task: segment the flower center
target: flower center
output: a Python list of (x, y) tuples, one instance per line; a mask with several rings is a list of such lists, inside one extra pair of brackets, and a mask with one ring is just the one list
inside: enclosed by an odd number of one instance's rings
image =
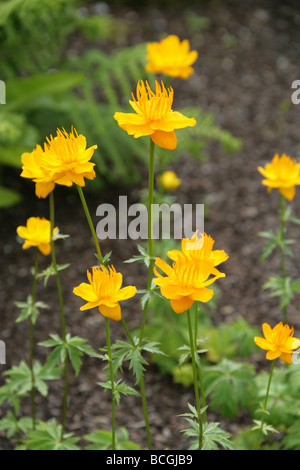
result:
[(132, 96), (135, 104), (139, 110), (141, 114), (145, 116), (148, 120), (157, 121), (161, 119), (169, 112), (170, 112), (173, 101), (173, 95), (174, 93), (172, 88), (166, 90), (163, 83), (160, 85), (156, 80), (156, 92), (154, 93), (150, 88), (148, 82), (146, 82), (146, 87), (143, 81), (140, 81), (137, 87), (137, 95), (136, 99), (133, 94)]

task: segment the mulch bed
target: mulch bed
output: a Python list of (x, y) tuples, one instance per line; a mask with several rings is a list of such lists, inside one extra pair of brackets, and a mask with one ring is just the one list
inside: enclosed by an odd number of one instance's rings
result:
[[(262, 241), (257, 232), (264, 230), (275, 230), (278, 225), (278, 195), (276, 190), (269, 196), (262, 186), (257, 167), (272, 158), (274, 153), (286, 153), (297, 158), (300, 151), (299, 128), (299, 107), (291, 103), (291, 85), (298, 77), (300, 41), (299, 31), (300, 13), (292, 2), (273, 2), (274, 7), (268, 8), (268, 2), (245, 2), (231, 1), (227, 6), (222, 2), (203, 3), (193, 11), (210, 19), (210, 28), (200, 33), (187, 34), (182, 11), (126, 7), (111, 12), (137, 24), (132, 37), (128, 42), (155, 41), (163, 31), (185, 37), (190, 36), (192, 47), (200, 51), (195, 74), (186, 82), (174, 82), (176, 106), (194, 105), (214, 114), (217, 124), (243, 140), (243, 148), (238, 154), (226, 156), (216, 144), (207, 148), (209, 159), (201, 164), (185, 155), (170, 168), (175, 169), (182, 180), (182, 186), (177, 190), (178, 202), (195, 204), (205, 202), (209, 208), (204, 230), (216, 240), (215, 247), (227, 251), (230, 257), (223, 268), (227, 276), (218, 283), (221, 293), (213, 323), (230, 322), (241, 316), (258, 327), (265, 321), (274, 324), (282, 319), (277, 299), (272, 299), (260, 289), (270, 275), (279, 271), (279, 263), (276, 255), (261, 265)], [(48, 202), (35, 199), (32, 183), (20, 179), (17, 172), (4, 169), (5, 184), (22, 191), (24, 198), (20, 205), (0, 212), (1, 237), (0, 246), (2, 268), (0, 290), (1, 320), (0, 338), (7, 343), (7, 366), (0, 366), (2, 371), (28, 358), (28, 336), (25, 323), (15, 324), (17, 312), (14, 301), (23, 301), (31, 291), (30, 269), (33, 262), (31, 250), (23, 252), (16, 236), (16, 226), (23, 225), (29, 216), (48, 216)], [(80, 312), (81, 300), (72, 294), (73, 287), (85, 281), (87, 268), (95, 263), (93, 242), (75, 191), (59, 188), (56, 192), (56, 222), (62, 232), (71, 235), (67, 240), (57, 242), (57, 257), (60, 263), (71, 263), (71, 267), (62, 273), (68, 332), (85, 338), (96, 349), (105, 345), (104, 319), (95, 311)], [(187, 424), (178, 415), (187, 411), (187, 402), (194, 403), (193, 390), (174, 384), (169, 376), (162, 376), (155, 365), (150, 364), (145, 377), (154, 448), (186, 449), (188, 444), (181, 431)], [(103, 364), (97, 359), (85, 358), (78, 379), (71, 372), (67, 429), (81, 436), (99, 428), (110, 429), (111, 396), (104, 392), (94, 383), (104, 380)], [(105, 240), (102, 244), (103, 252), (113, 251), (111, 262), (122, 271), (126, 285), (134, 284), (141, 288), (145, 286), (147, 274), (143, 265), (122, 263), (136, 253), (136, 242), (128, 240)], [(36, 342), (46, 340), (50, 332), (61, 333), (55, 280), (51, 278), (46, 289), (39, 283), (37, 295), (50, 305), (50, 309), (41, 313), (35, 330)], [(143, 430), (143, 414), (140, 400), (134, 397), (122, 397), (117, 413), (117, 426), (127, 426), (131, 438), (145, 448), (146, 442)], [(60, 420), (62, 387), (60, 382), (52, 382), (47, 400), (38, 397), (38, 418), (46, 420), (53, 416)], [(131, 189), (117, 186), (105, 189), (105, 194), (89, 194), (87, 199), (96, 224), (96, 207), (103, 202), (116, 202), (119, 195), (127, 194), (132, 198)], [(242, 413), (231, 421), (209, 413), (208, 419), (221, 420), (222, 426), (234, 434), (250, 422), (250, 417)], [(130, 328), (138, 327), (141, 313), (134, 301), (124, 302), (122, 312)], [(300, 334), (299, 298), (295, 298), (289, 310), (289, 323), (294, 325), (296, 333)], [(288, 272), (294, 279), (299, 276), (299, 248), (297, 244), (293, 247), (295, 258), (288, 260)], [(112, 340), (123, 337), (122, 326), (118, 323), (111, 323)], [(45, 359), (47, 351), (37, 345), (35, 355), (42, 363)], [(1, 434), (1, 449), (10, 449), (13, 445)], [(297, 197), (292, 204), (294, 214), (300, 217), (300, 205)], [(298, 226), (289, 227), (289, 238), (298, 238)], [(133, 386), (131, 373), (125, 370), (125, 380)], [(29, 403), (25, 399), (23, 413), (30, 415)], [(144, 177), (139, 189), (146, 186), (147, 173), (144, 169)], [(41, 268), (46, 266), (50, 260), (42, 259)], [(6, 412), (4, 407), (0, 412), (0, 418)]]

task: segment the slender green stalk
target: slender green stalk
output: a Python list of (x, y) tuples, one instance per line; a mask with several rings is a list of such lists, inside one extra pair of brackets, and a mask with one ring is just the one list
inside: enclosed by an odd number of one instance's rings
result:
[(269, 394), (272, 377), (276, 359), (275, 358), (272, 362), (271, 368), (270, 370), (269, 377), (265, 399), (262, 413), (263, 413), (261, 422), (261, 426), (259, 432), (259, 433), (255, 447), (255, 450), (258, 450), (259, 448), (260, 443), (262, 434), (265, 417), (267, 405)]
[[(29, 362), (31, 374), (31, 379), (32, 383), (31, 390), (31, 403), (32, 423), (32, 427), (35, 431), (36, 419), (36, 409), (35, 400), (36, 390), (35, 385), (34, 366), (33, 362), (34, 356), (34, 323), (31, 315), (30, 317), (29, 332)], [(36, 295), (36, 290), (38, 270), (38, 248), (35, 248), (35, 256), (34, 267), (33, 282), (31, 298), (32, 306), (33, 307), (35, 303)]]
[[(280, 194), (280, 240), (281, 244), (279, 245), (280, 253), (281, 274), (284, 281), (286, 280), (286, 272), (285, 259), (283, 245), (285, 233), (285, 222), (286, 218), (285, 213), (285, 200), (284, 196)], [(285, 324), (287, 324), (288, 318), (287, 310), (287, 306), (286, 304), (283, 308), (283, 319)]]
[[(149, 291), (151, 288), (153, 275), (154, 259), (154, 253), (153, 230), (153, 204), (154, 182), (154, 153), (155, 145), (150, 137), (149, 162), (148, 187), (148, 253), (150, 258), (148, 272), (147, 290)], [(141, 348), (143, 339), (147, 313), (148, 311), (148, 301), (144, 305), (143, 314), (140, 335), (140, 339), (139, 344)]]
[[(196, 354), (196, 360), (198, 371), (199, 379), (201, 394), (202, 407), (205, 408), (206, 406), (206, 400), (203, 382), (201, 361), (200, 357)], [(198, 331), (198, 302), (195, 302), (195, 350), (197, 354), (198, 345), (197, 343)], [(203, 413), (203, 421), (205, 424), (207, 420), (207, 416), (206, 409)]]
[(198, 417), (199, 431), (199, 437), (198, 450), (202, 450), (203, 438), (203, 427), (200, 401), (198, 387), (198, 383), (197, 370), (195, 356), (194, 337), (192, 327), (192, 323), (190, 311), (188, 309), (187, 313), (189, 333), (192, 361), (193, 374), (194, 384), (194, 388), (196, 404), (197, 413)]
[(100, 247), (96, 233), (94, 227), (90, 214), (86, 201), (83, 191), (81, 187), (77, 185), (77, 187), (82, 204), (90, 229), (95, 245), (100, 263), (102, 263), (103, 259)]
[[(154, 157), (155, 144), (150, 137), (149, 159), (148, 182), (148, 252), (150, 260), (149, 262), (148, 273), (147, 290), (150, 291), (152, 283), (154, 262), (154, 253), (153, 230), (153, 205), (154, 183), (154, 169), (155, 155)], [(140, 386), (146, 431), (148, 449), (152, 450), (151, 436), (149, 423), (147, 403), (143, 375), (140, 382)], [(149, 301), (147, 301), (144, 306), (139, 341), (139, 347), (141, 349), (143, 340)]]
[(109, 323), (109, 319), (105, 317), (105, 324), (106, 336), (107, 348), (109, 365), (111, 382), (112, 400), (112, 450), (116, 450), (116, 440), (115, 419), (115, 412), (116, 406), (115, 395), (115, 391), (114, 376), (112, 359), (111, 346), (110, 336)]
[[(152, 230), (153, 232), (152, 212), (154, 185), (154, 149), (155, 145), (150, 138), (149, 165), (148, 212), (148, 246), (150, 261), (148, 275), (147, 289), (150, 290), (152, 282), (152, 276), (154, 263), (153, 258), (154, 251), (153, 242), (153, 237)], [(103, 259), (99, 243), (93, 224), (87, 204), (81, 187), (77, 186), (79, 194), (86, 216), (97, 251), (100, 262), (102, 263)], [(150, 451), (152, 448), (150, 434), (148, 414), (145, 389), (143, 376), (140, 382), (140, 386), (144, 415), (148, 447)], [(143, 314), (142, 324), (139, 344), (137, 348), (141, 348), (142, 345), (144, 328), (148, 309), (148, 302), (146, 302)], [(122, 316), (122, 322), (127, 335), (132, 344), (136, 347), (128, 328)], [(114, 411), (115, 406), (113, 403), (113, 409)], [(112, 412), (114, 416), (115, 411)]]
[(140, 389), (141, 393), (143, 410), (144, 414), (145, 426), (146, 430), (147, 442), (148, 450), (152, 450), (152, 445), (150, 429), (148, 414), (148, 410), (146, 397), (144, 379), (143, 373), (140, 382)]
[[(66, 322), (65, 317), (63, 296), (59, 274), (57, 267), (56, 257), (53, 236), (54, 225), (55, 217), (54, 198), (53, 191), (49, 194), (50, 212), (50, 223), (51, 227), (50, 238), (51, 250), (52, 264), (55, 274), (57, 288), (60, 308), (61, 323), (62, 333), (62, 338), (65, 343), (66, 339)], [(68, 389), (68, 357), (65, 358), (64, 365), (64, 393), (63, 402), (62, 419), (62, 423), (61, 440), (63, 437), (65, 432), (66, 420), (67, 409)]]
[[(152, 448), (151, 436), (149, 423), (148, 412), (146, 396), (145, 389), (144, 378), (142, 373), (142, 377), (139, 384), (140, 384), (141, 395), (142, 399), (142, 403), (144, 415), (146, 432), (148, 449), (151, 450)], [(124, 328), (129, 340), (134, 348), (136, 349), (140, 348), (135, 343), (125, 321), (123, 317), (121, 318)]]

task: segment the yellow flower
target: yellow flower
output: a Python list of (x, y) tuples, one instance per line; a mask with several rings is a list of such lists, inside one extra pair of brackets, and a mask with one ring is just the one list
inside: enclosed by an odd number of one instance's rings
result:
[(52, 135), (44, 144), (44, 150), (40, 145), (31, 153), (26, 153), (22, 154), (23, 171), (20, 176), (32, 179), (36, 184), (36, 196), (44, 198), (54, 189), (55, 184), (70, 186), (74, 183), (80, 186), (85, 186), (85, 178), (92, 180), (96, 175), (93, 168), (95, 164), (89, 161), (98, 145), (87, 148), (86, 138), (82, 135), (79, 135), (74, 128), (71, 133), (57, 129), (57, 134), (53, 139)]
[(177, 177), (176, 173), (173, 171), (165, 171), (165, 172), (161, 174), (158, 178), (158, 184), (164, 189), (168, 191), (176, 190), (180, 185), (181, 183), (181, 179)]
[(147, 43), (147, 53), (148, 51), (147, 59), (149, 62), (146, 66), (146, 70), (156, 73), (161, 73), (166, 75), (183, 79), (186, 79), (195, 72), (191, 66), (197, 59), (198, 55), (197, 51), (190, 51), (190, 45), (188, 40), (184, 40), (181, 42), (177, 35), (171, 35), (157, 43)]
[(201, 249), (193, 251), (193, 256), (188, 252), (182, 252), (175, 250), (168, 253), (168, 256), (176, 259), (172, 267), (160, 258), (156, 258), (155, 265), (163, 271), (166, 275), (165, 277), (159, 274), (156, 268), (154, 268), (154, 274), (159, 277), (152, 281), (160, 287), (161, 294), (169, 300), (175, 313), (180, 314), (190, 309), (195, 301), (207, 302), (213, 297), (214, 293), (212, 289), (206, 287), (210, 285), (217, 279), (221, 277), (225, 277), (225, 274), (218, 271), (215, 267), (218, 263), (216, 258), (212, 254), (212, 250), (207, 249), (205, 253)]
[(253, 338), (255, 342), (261, 349), (267, 350), (266, 359), (273, 360), (279, 357), (283, 361), (288, 364), (292, 364), (292, 359), (291, 355), (296, 349), (300, 347), (300, 339), (294, 338), (293, 336), (294, 332), (294, 328), (287, 325), (283, 325), (280, 321), (273, 329), (266, 323), (263, 324), (262, 327), (264, 338), (258, 337)]
[(52, 174), (46, 171), (42, 166), (43, 150), (41, 146), (37, 145), (35, 149), (30, 153), (23, 153), (22, 158), (23, 170), (21, 174), (22, 177), (32, 179), (35, 183), (35, 189), (36, 195), (40, 198), (44, 198), (55, 188), (55, 184), (52, 180)]
[(280, 158), (278, 154), (275, 154), (273, 158), (271, 163), (266, 164), (265, 168), (258, 167), (258, 171), (266, 178), (262, 182), (263, 185), (267, 186), (268, 192), (271, 192), (272, 188), (277, 188), (284, 197), (290, 201), (294, 199), (295, 193), (295, 186), (300, 184), (300, 164), (296, 162), (296, 160), (291, 158), (284, 153)]
[(173, 98), (174, 91), (171, 87), (167, 90), (162, 82), (161, 86), (156, 80), (156, 90), (154, 94), (147, 82), (140, 81), (137, 86), (136, 99), (132, 93), (133, 101), (128, 101), (136, 113), (126, 113), (116, 112), (114, 116), (120, 127), (128, 133), (136, 138), (143, 136), (150, 136), (153, 142), (160, 147), (170, 150), (175, 150), (177, 143), (177, 139), (174, 130), (191, 126), (193, 127), (196, 123), (195, 119), (186, 117), (180, 113), (172, 110)]
[(179, 257), (183, 254), (199, 260), (211, 260), (214, 267), (217, 266), (228, 259), (228, 255), (226, 254), (224, 250), (212, 250), (215, 242), (211, 236), (205, 233), (198, 236), (198, 231), (189, 239), (187, 238), (183, 238), (181, 244), (181, 250), (172, 250), (168, 252), (168, 257), (174, 261), (177, 261)]
[[(17, 229), (17, 233), (19, 237), (25, 239), (22, 249), (27, 249), (31, 247), (36, 247), (45, 255), (49, 255), (51, 251), (50, 241), (50, 237), (51, 227), (50, 221), (44, 218), (34, 217), (30, 217), (27, 221), (26, 226), (19, 226)], [(53, 237), (55, 234), (58, 230), (57, 226), (53, 231)]]
[(89, 283), (82, 283), (73, 290), (74, 294), (86, 300), (88, 302), (79, 310), (85, 310), (97, 307), (102, 315), (116, 321), (121, 320), (121, 310), (119, 302), (133, 297), (136, 293), (136, 287), (132, 286), (121, 288), (123, 278), (122, 274), (117, 272), (113, 266), (107, 268), (103, 266), (92, 268), (92, 275), (88, 270), (87, 273)]

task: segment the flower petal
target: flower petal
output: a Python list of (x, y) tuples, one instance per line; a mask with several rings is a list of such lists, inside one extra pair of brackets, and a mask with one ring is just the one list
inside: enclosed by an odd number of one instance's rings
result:
[(121, 309), (119, 304), (117, 303), (118, 304), (114, 307), (108, 307), (104, 305), (99, 306), (99, 310), (101, 314), (105, 317), (109, 318), (115, 321), (117, 321), (121, 320)]
[(166, 132), (164, 131), (156, 130), (151, 136), (152, 141), (158, 146), (165, 149), (169, 150), (173, 150), (176, 148), (177, 144), (177, 138), (175, 132)]
[(170, 301), (172, 309), (173, 309), (175, 313), (180, 314), (190, 309), (194, 302), (190, 297), (183, 297), (180, 299), (173, 299)]

